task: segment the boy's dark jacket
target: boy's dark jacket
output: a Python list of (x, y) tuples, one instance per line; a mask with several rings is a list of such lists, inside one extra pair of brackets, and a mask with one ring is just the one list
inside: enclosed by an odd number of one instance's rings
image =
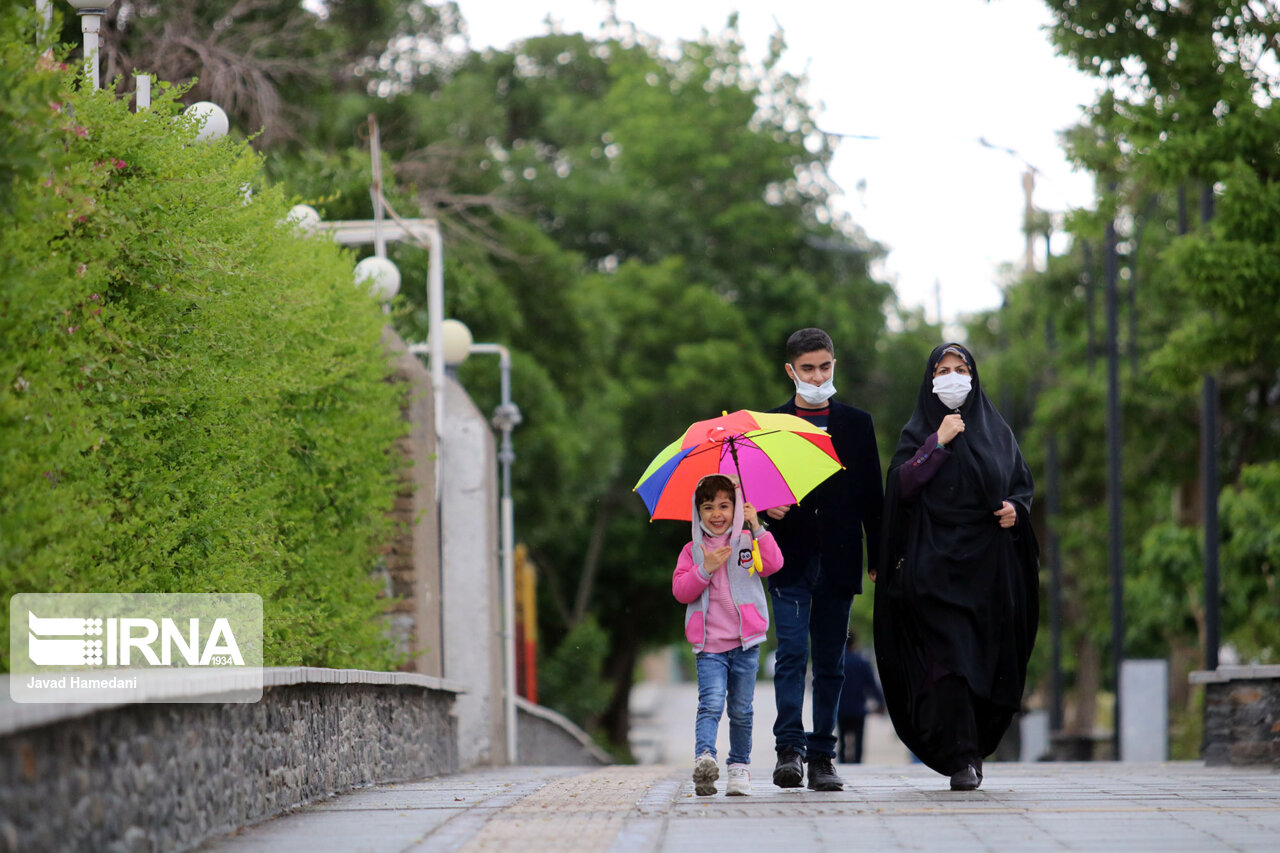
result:
[[(869, 413), (831, 399), (829, 403), (828, 431), (835, 450), (844, 468), (819, 485), (796, 505), (780, 520), (767, 520), (784, 557), (784, 567), (770, 578), (770, 586), (777, 587), (804, 584), (810, 588), (827, 587), (858, 594), (862, 589), (862, 537), (865, 529), (870, 565), (877, 566), (883, 501), (882, 475), (872, 419)], [(797, 411), (794, 397), (771, 412), (795, 415)], [(823, 578), (814, 577), (809, 563), (815, 554), (821, 557)]]

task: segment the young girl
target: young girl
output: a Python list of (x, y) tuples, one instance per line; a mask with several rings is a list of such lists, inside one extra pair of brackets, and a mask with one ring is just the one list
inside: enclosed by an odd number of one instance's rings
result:
[[(695, 731), (695, 762), (693, 777), (697, 796), (715, 795), (719, 773), (716, 756), (717, 730), (727, 699), (730, 728), (727, 795), (751, 794), (749, 769), (753, 714), (753, 694), (759, 659), (759, 647), (768, 630), (767, 597), (760, 579), (779, 570), (784, 562), (780, 551), (751, 506), (743, 502), (737, 480), (720, 474), (700, 479), (693, 498), (693, 540), (681, 550), (673, 576), (673, 596), (686, 605), (685, 632), (695, 651), (699, 694)], [(753, 574), (752, 539), (758, 542), (762, 565), (758, 575)]]

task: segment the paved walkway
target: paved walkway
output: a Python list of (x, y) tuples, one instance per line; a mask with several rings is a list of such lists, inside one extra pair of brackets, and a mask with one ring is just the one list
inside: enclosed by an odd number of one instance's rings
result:
[[(670, 764), (679, 765), (694, 758), (694, 728), (698, 699), (697, 684), (688, 682), (660, 684), (641, 682), (633, 688), (631, 706), (631, 747), (637, 763)], [(776, 759), (772, 730), (776, 717), (773, 681), (761, 678), (757, 683), (753, 699), (754, 717), (751, 762), (754, 768), (772, 767)], [(910, 763), (910, 754), (898, 739), (887, 714), (874, 714), (867, 717), (864, 744), (864, 761), (869, 764), (897, 765)], [(717, 750), (722, 761), (728, 753), (728, 720), (722, 718), (718, 731)], [(804, 706), (806, 724), (811, 724), (811, 702), (807, 693)]]
[(1055, 851), (1274, 851), (1280, 848), (1280, 774), (1268, 769), (1206, 768), (1198, 763), (1148, 764), (988, 764), (983, 788), (977, 792), (950, 793), (944, 778), (919, 765), (841, 767), (850, 789), (836, 794), (774, 788), (767, 780), (768, 768), (757, 769), (756, 794), (745, 798), (718, 796), (695, 798), (687, 767), (663, 765), (586, 768), (507, 768), (478, 771), (362, 790), (340, 796), (206, 844), (202, 851), (224, 853), (460, 851), (611, 851), (631, 853), (721, 850), (744, 851), (944, 850)]

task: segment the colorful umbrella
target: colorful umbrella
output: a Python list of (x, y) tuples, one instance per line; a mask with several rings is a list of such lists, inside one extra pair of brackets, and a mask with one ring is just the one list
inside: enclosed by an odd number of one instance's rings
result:
[(682, 436), (659, 453), (634, 487), (648, 508), (652, 519), (691, 520), (692, 498), (697, 482), (704, 476), (719, 473), (737, 475), (745, 498), (759, 513), (774, 507), (794, 504), (842, 467), (827, 432), (794, 415), (741, 410), (691, 425)]

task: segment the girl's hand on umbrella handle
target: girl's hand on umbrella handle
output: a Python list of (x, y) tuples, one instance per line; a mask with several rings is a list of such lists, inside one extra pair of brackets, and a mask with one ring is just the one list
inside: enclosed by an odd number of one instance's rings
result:
[(755, 508), (749, 503), (743, 503), (743, 511), (744, 519), (749, 525), (754, 532), (760, 528), (760, 522)]
[(786, 515), (790, 508), (789, 506), (779, 506), (767, 510), (766, 513), (772, 520), (780, 520)]
[(727, 562), (731, 552), (731, 548), (728, 545), (706, 552), (704, 563), (704, 569), (708, 575), (712, 574), (724, 566)]

